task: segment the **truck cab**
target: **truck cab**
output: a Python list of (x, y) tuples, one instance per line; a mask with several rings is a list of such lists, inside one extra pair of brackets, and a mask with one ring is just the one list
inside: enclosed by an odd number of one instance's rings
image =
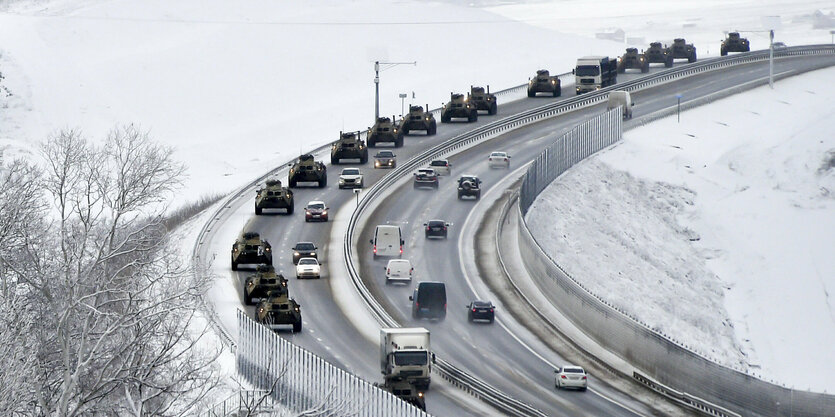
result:
[(616, 83), (617, 71), (617, 62), (605, 56), (586, 56), (577, 60), (577, 64), (575, 70), (575, 85), (577, 95), (587, 92), (598, 90), (602, 88)]

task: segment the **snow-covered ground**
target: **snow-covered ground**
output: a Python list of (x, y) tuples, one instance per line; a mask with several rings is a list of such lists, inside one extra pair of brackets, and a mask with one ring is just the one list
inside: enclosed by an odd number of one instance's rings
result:
[[(833, 9), (832, 1), (717, 0), (600, 2), (546, 0), (533, 2), (472, 1), (466, 5), (456, 1), (356, 1), (183, 0), (0, 0), (0, 150), (8, 156), (37, 156), (37, 144), (58, 128), (79, 128), (96, 141), (116, 124), (136, 123), (150, 131), (153, 138), (176, 148), (176, 157), (187, 165), (190, 174), (175, 206), (204, 195), (230, 191), (302, 152), (334, 140), (340, 130), (361, 130), (372, 124), (374, 104), (373, 61), (417, 62), (417, 66), (400, 65), (381, 72), (381, 115), (400, 114), (400, 92), (410, 95), (405, 103), (440, 105), (451, 91), (463, 91), (472, 84), (489, 84), (494, 91), (523, 83), (536, 69), (547, 68), (554, 72), (569, 72), (577, 57), (591, 53), (614, 56), (623, 52), (624, 42), (594, 39), (594, 33), (621, 27), (629, 37), (663, 41), (682, 36), (697, 44), (700, 56), (717, 55), (718, 43), (725, 30), (762, 30), (761, 16), (780, 15), (783, 21), (776, 38), (789, 44), (830, 42), (829, 29), (812, 29), (809, 16), (817, 9)], [(763, 33), (749, 32), (754, 49), (766, 46)], [(767, 347), (744, 348), (765, 364)], [(726, 344), (739, 345), (740, 322)], [(789, 364), (794, 357), (774, 356)], [(712, 269), (724, 281), (726, 272)]]
[(830, 390), (835, 386), (835, 361), (831, 361), (835, 334), (835, 144), (834, 69), (826, 69), (776, 83), (774, 90), (764, 87), (683, 113), (679, 124), (674, 116), (627, 132), (623, 142), (577, 165), (549, 186), (535, 202), (527, 217), (537, 239), (574, 276), (592, 291), (677, 340), (718, 361), (801, 389)]

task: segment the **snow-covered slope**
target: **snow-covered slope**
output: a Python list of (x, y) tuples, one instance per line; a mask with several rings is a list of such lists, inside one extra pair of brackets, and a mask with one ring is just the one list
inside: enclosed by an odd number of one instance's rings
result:
[(773, 91), (766, 87), (683, 113), (679, 124), (674, 116), (627, 132), (623, 142), (577, 165), (544, 190), (527, 216), (538, 241), (572, 274), (594, 292), (688, 346), (727, 365), (745, 369), (799, 389), (831, 390), (835, 385), (835, 366), (831, 348), (835, 343), (835, 140), (835, 110), (833, 106), (835, 69), (826, 69), (778, 82)]

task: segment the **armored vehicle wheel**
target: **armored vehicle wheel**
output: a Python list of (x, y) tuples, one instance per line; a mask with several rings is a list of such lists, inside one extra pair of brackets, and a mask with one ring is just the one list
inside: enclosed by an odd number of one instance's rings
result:
[(436, 133), (436, 124), (433, 120), (433, 122), (429, 127), (427, 131), (427, 135), (435, 135)]
[(246, 305), (253, 305), (255, 304), (253, 298), (245, 288), (244, 293), (244, 301)]
[(398, 148), (402, 147), (404, 143), (404, 138), (401, 136), (399, 136), (395, 138), (394, 145), (397, 149)]
[(403, 128), (402, 126), (402, 131), (403, 135), (408, 135), (410, 131), (408, 126), (404, 124)]
[(669, 68), (673, 66), (673, 59), (671, 56), (667, 58), (664, 63), (665, 67)]
[(478, 115), (477, 110), (473, 110), (469, 115), (468, 118), (468, 122), (473, 122), (477, 121), (478, 117)]
[(267, 261), (263, 263), (267, 264), (265, 265), (269, 265), (272, 266), (273, 265), (272, 258), (271, 256), (265, 260)]
[(238, 264), (232, 258), (231, 264), (231, 268), (233, 271), (237, 271), (238, 269)]
[(536, 95), (536, 93), (530, 89), (528, 89), (527, 94), (529, 98), (535, 97)]
[(721, 47), (720, 54), (722, 56), (726, 56), (727, 54), (727, 50), (723, 47), (722, 49)]
[(287, 214), (293, 214), (294, 210), (294, 205), (290, 205), (287, 209)]
[(695, 62), (697, 61), (697, 57), (695, 52), (693, 52), (688, 58), (688, 62), (691, 63)]
[(297, 182), (293, 179), (292, 178), (287, 182), (289, 183), (289, 187), (293, 188), (297, 186)]
[(259, 208), (256, 203), (255, 208), (255, 214), (257, 215), (261, 215), (262, 213), (262, 208)]
[(360, 163), (363, 164), (367, 163), (368, 161), (368, 155), (367, 148), (364, 153), (361, 155), (360, 159)]
[(649, 63), (645, 63), (641, 68), (641, 72), (644, 73), (648, 73), (649, 71)]
[(332, 155), (330, 161), (331, 165), (335, 165), (338, 164), (338, 158), (334, 158)]
[(497, 104), (494, 102), (491, 106), (488, 112), (489, 115), (493, 115), (497, 114)]
[(449, 123), (451, 119), (447, 114), (442, 114), (441, 117), (441, 122), (444, 123)]
[(370, 147), (376, 147), (376, 141), (372, 140), (374, 139), (369, 138), (367, 141), (367, 146)]
[(300, 321), (296, 323), (293, 323), (293, 333), (297, 333), (301, 331), (302, 329), (302, 322)]
[(318, 181), (318, 187), (320, 188), (324, 188), (327, 184), (327, 178), (326, 176), (324, 177)]
[(625, 69), (627, 69), (623, 66), (618, 66), (617, 68), (617, 72), (622, 74), (625, 73)]
[(561, 96), (561, 90), (558, 86), (554, 91), (553, 93), (553, 97), (557, 97)]

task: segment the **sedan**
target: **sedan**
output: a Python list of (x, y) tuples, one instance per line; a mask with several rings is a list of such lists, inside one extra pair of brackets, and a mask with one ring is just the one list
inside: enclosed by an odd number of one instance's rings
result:
[(555, 371), (556, 375), (555, 380), (555, 387), (559, 389), (564, 388), (576, 388), (585, 391), (587, 388), (587, 379), (588, 375), (581, 366), (566, 365)]
[(490, 301), (485, 301), (477, 300), (472, 302), (467, 306), (468, 312), (468, 321), (473, 322), (476, 320), (485, 320), (491, 323), (494, 321), (495, 313), (495, 308)]
[(448, 227), (452, 225), (451, 223), (448, 223), (443, 220), (431, 220), (424, 224), (425, 228), (425, 237), (430, 238), (437, 237), (447, 239)]
[(316, 221), (321, 221), (328, 222), (328, 209), (323, 201), (310, 201), (305, 209), (305, 222)]
[(357, 168), (344, 168), (339, 176), (338, 181), (338, 189), (351, 188), (363, 188), (364, 185), (362, 172)]
[(313, 243), (309, 242), (299, 242), (292, 248), (293, 252), (294, 250), (292, 259), (294, 264), (298, 264), (299, 260), (305, 257), (316, 258), (318, 259), (316, 250), (318, 249)]
[(491, 168), (509, 168), (510, 164), (509, 160), (511, 157), (505, 152), (501, 152), (497, 151), (491, 153), (488, 158), (488, 166)]
[(317, 259), (309, 257), (304, 257), (299, 260), (296, 266), (296, 279), (305, 278), (320, 278), (320, 265)]

